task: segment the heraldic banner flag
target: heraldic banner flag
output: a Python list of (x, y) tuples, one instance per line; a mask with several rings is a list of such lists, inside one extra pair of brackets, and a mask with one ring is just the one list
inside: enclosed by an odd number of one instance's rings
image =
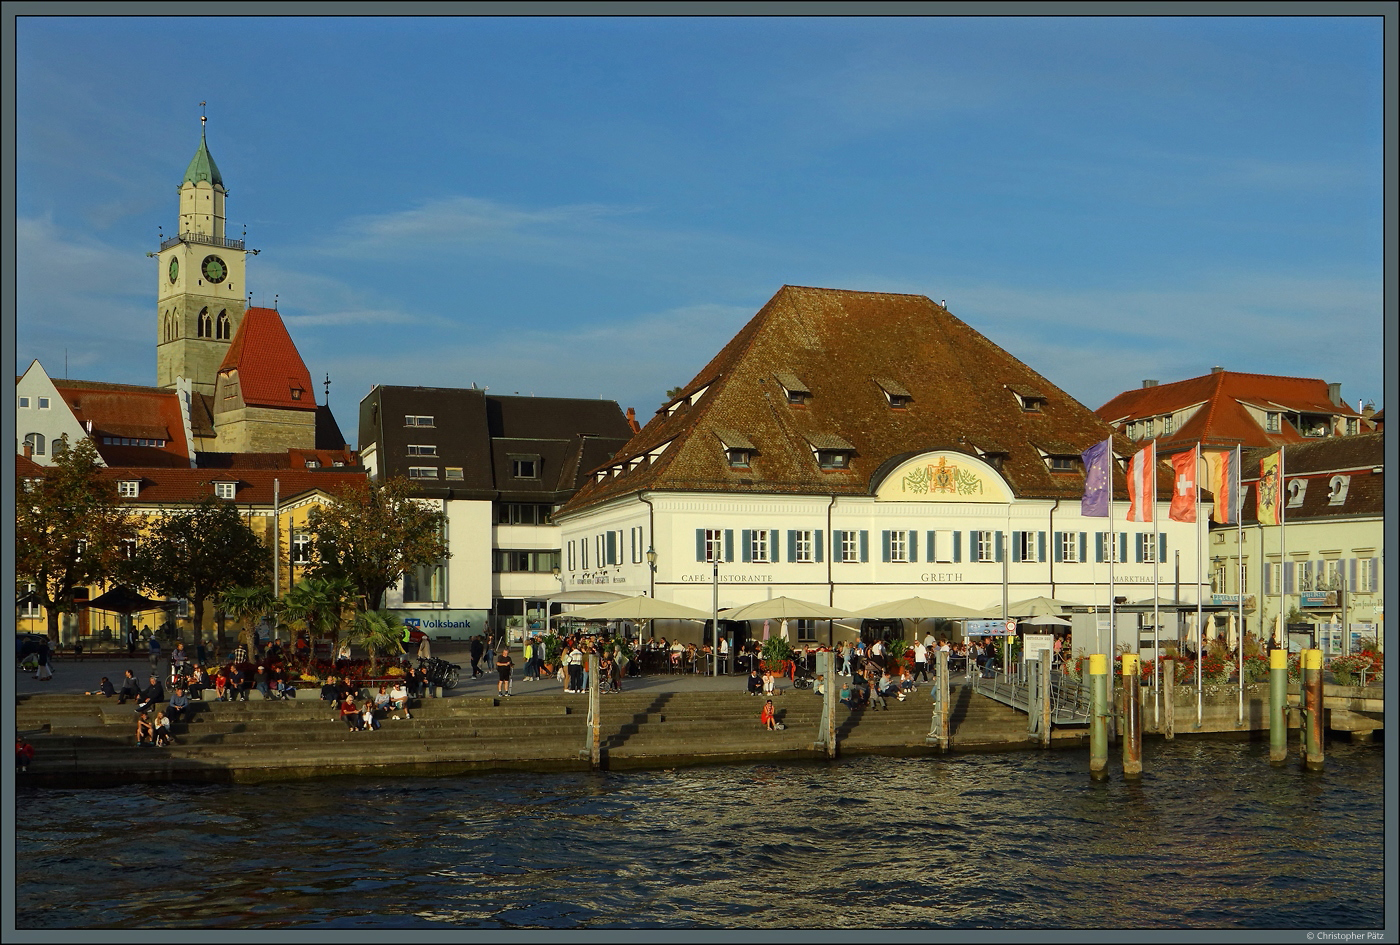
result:
[(1197, 472), (1199, 448), (1171, 456), (1174, 488), (1168, 516), (1173, 520), (1184, 522), (1195, 522), (1198, 497)]
[(1127, 483), (1129, 505), (1127, 521), (1153, 522), (1156, 499), (1156, 456), (1155, 440), (1136, 453), (1129, 461)]
[(1281, 495), (1282, 461), (1282, 449), (1260, 460), (1260, 477), (1256, 487), (1256, 495), (1257, 519), (1261, 524), (1276, 525), (1281, 523), (1282, 504), (1280, 500)]
[(1096, 444), (1081, 454), (1085, 471), (1085, 489), (1081, 504), (1081, 515), (1088, 517), (1110, 517), (1111, 471), (1112, 454), (1111, 449), (1111, 440), (1106, 440)]
[(1214, 495), (1213, 519), (1218, 524), (1234, 524), (1238, 520), (1240, 476), (1238, 453), (1234, 450), (1225, 451), (1212, 450), (1203, 452), (1207, 467), (1207, 487)]

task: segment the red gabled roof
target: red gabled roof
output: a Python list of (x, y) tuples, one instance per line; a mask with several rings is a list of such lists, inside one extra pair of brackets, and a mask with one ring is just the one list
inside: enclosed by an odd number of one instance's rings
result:
[(314, 391), (309, 373), (278, 312), (273, 309), (255, 307), (247, 309), (220, 367), (218, 373), (237, 371), (243, 402), (249, 405), (310, 410), (316, 410)]
[(1285, 419), (1278, 433), (1267, 433), (1244, 408), (1244, 403), (1264, 409), (1360, 417), (1351, 407), (1331, 401), (1326, 380), (1218, 371), (1201, 377), (1123, 392), (1095, 411), (1103, 420), (1116, 424), (1159, 416), (1199, 404), (1200, 408), (1176, 432), (1158, 438), (1162, 448), (1189, 448), (1195, 443), (1240, 443), (1246, 447), (1276, 446), (1308, 440)]
[(45, 475), (45, 468), (21, 454), (16, 454), (16, 476), (17, 480), (31, 479)]
[[(107, 464), (188, 465), (190, 449), (185, 437), (180, 405), (177, 392), (171, 389), (54, 378), (55, 388), (83, 427), (88, 430), (99, 453)], [(104, 438), (166, 441), (164, 447), (156, 447), (106, 443)]]

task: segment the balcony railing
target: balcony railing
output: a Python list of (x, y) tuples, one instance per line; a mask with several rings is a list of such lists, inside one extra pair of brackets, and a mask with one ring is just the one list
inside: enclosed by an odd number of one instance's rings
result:
[(244, 249), (244, 241), (217, 237), (201, 234), (187, 232), (178, 236), (163, 241), (160, 246), (161, 251), (171, 248), (182, 242), (191, 244), (206, 245), (221, 248), (240, 251)]

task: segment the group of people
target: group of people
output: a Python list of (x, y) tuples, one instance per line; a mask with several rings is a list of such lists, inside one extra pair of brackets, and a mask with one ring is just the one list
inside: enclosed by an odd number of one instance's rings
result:
[(402, 718), (411, 719), (410, 699), (414, 697), (410, 690), (408, 677), (391, 685), (381, 683), (376, 694), (368, 696), (357, 702), (360, 696), (359, 688), (346, 679), (330, 676), (322, 687), (321, 698), (335, 706), (336, 717), (345, 722), (351, 731), (371, 731), (380, 729), (380, 717), (395, 720)]

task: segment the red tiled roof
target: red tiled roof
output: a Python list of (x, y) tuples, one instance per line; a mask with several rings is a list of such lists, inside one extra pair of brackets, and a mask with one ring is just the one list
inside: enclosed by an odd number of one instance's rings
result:
[(305, 469), (308, 461), (317, 461), (321, 468), (334, 468), (337, 462), (342, 467), (360, 467), (359, 455), (353, 450), (322, 450), (293, 448), (281, 453), (235, 453), (197, 452), (197, 465), (203, 469)]
[(316, 490), (332, 491), (345, 484), (365, 481), (365, 471), (285, 469), (280, 470), (250, 469), (223, 470), (134, 467), (117, 467), (102, 470), (101, 475), (110, 482), (137, 480), (140, 484), (138, 496), (122, 500), (131, 505), (194, 503), (214, 494), (214, 482), (231, 482), (236, 483), (234, 501), (241, 505), (271, 506), (275, 479), (278, 484), (280, 502), (285, 503), (300, 495)]
[[(1017, 497), (1076, 498), (1083, 492), (1082, 474), (1052, 474), (1036, 446), (1057, 442), (1076, 455), (1111, 432), (1094, 413), (939, 305), (922, 296), (784, 286), (667, 405), (677, 405), (704, 389), (694, 404), (667, 412), (665, 407), (613, 457), (614, 466), (668, 445), (658, 458), (599, 481), (591, 477), (564, 509), (572, 512), (607, 499), (645, 489), (672, 489), (692, 491), (866, 495), (889, 462), (929, 450), (958, 450), (975, 455), (971, 442), (995, 442), (1007, 450), (1000, 470)], [(831, 442), (830, 436), (853, 448), (848, 470), (819, 469), (809, 444)], [(756, 447), (749, 468), (730, 468), (719, 431), (739, 431)], [(879, 381), (893, 382), (913, 396), (906, 409), (892, 409)], [(788, 374), (812, 394), (803, 405), (789, 405), (781, 380)], [(1010, 388), (1034, 390), (1045, 399), (1039, 410), (1025, 411)], [(1120, 456), (1131, 452), (1125, 437), (1114, 443)]]
[[(84, 429), (88, 429), (100, 454), (108, 464), (132, 462), (139, 457), (153, 465), (189, 463), (190, 447), (186, 440), (177, 391), (170, 389), (65, 379), (53, 381), (56, 388)], [(154, 447), (104, 443), (104, 437), (165, 440), (165, 447)]]
[(45, 468), (26, 457), (21, 454), (16, 454), (16, 478), (20, 480), (28, 478), (34, 478), (45, 474)]
[(1202, 406), (1176, 431), (1158, 438), (1160, 452), (1171, 452), (1190, 448), (1199, 442), (1208, 445), (1242, 445), (1246, 448), (1276, 446), (1309, 440), (1284, 417), (1279, 433), (1267, 433), (1242, 405), (1247, 404), (1264, 409), (1361, 417), (1351, 407), (1331, 401), (1326, 380), (1220, 371), (1196, 378), (1126, 391), (1094, 412), (1105, 421), (1120, 425), (1128, 421), (1151, 418), (1198, 405)]
[(309, 373), (278, 312), (273, 309), (254, 307), (247, 310), (217, 373), (237, 371), (243, 402), (249, 405), (310, 410), (316, 410), (314, 390)]

